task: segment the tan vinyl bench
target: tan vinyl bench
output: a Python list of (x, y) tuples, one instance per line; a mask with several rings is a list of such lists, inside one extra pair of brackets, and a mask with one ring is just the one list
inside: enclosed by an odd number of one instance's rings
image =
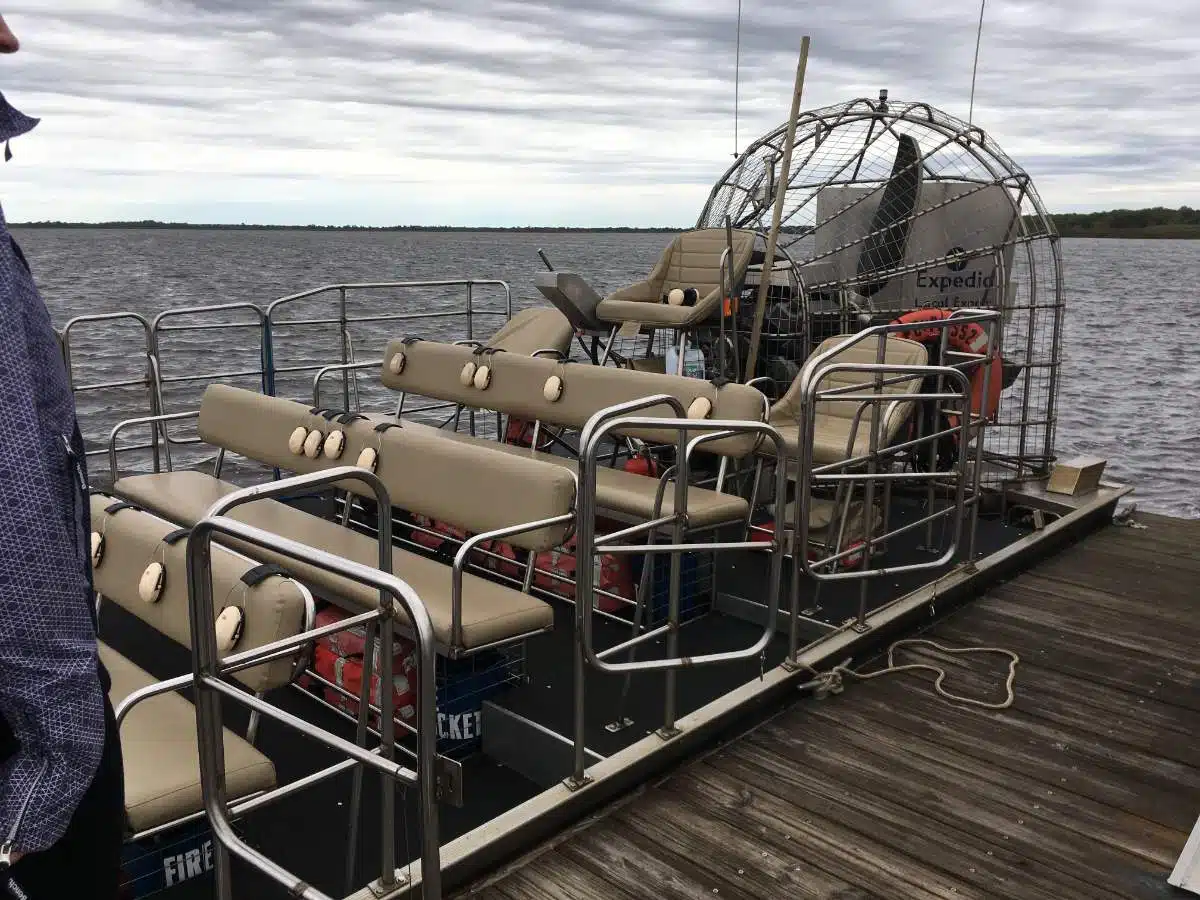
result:
[[(811, 354), (807, 363), (783, 397), (772, 405), (769, 421), (783, 436), (790, 459), (797, 459), (800, 453), (801, 427), (800, 420), (803, 383), (815, 365), (819, 371), (835, 363), (872, 364), (878, 362), (879, 336), (867, 337), (824, 360), (818, 359), (852, 339), (854, 335), (839, 335), (824, 340)], [(869, 450), (871, 432), (875, 418), (875, 404), (868, 404), (861, 417), (852, 444), (851, 436), (858, 403), (841, 400), (823, 400), (816, 404), (813, 440), (813, 462), (817, 465), (835, 463), (866, 454)], [(914, 367), (928, 365), (928, 352), (922, 344), (907, 339), (887, 335), (883, 363)], [(818, 391), (858, 385), (862, 388), (853, 392), (862, 395), (874, 392), (873, 375), (840, 370), (820, 377)], [(894, 441), (912, 411), (913, 402), (899, 402), (886, 408), (878, 445), (881, 449)], [(910, 393), (920, 390), (922, 378), (916, 377), (883, 385), (878, 391), (884, 395)], [(770, 453), (774, 448), (764, 441), (763, 452)]]
[[(617, 324), (635, 322), (651, 326), (682, 328), (698, 325), (719, 316), (721, 311), (721, 258), (728, 245), (725, 229), (711, 228), (689, 231), (677, 236), (665, 250), (646, 279), (620, 289), (606, 297), (597, 305), (596, 314), (601, 321)], [(742, 281), (751, 259), (756, 235), (752, 230), (734, 229), (733, 234), (733, 255), (729, 267), (732, 283), (736, 286)], [(693, 306), (674, 306), (662, 301), (672, 288), (696, 288), (699, 296)]]
[[(491, 410), (521, 419), (581, 430), (597, 411), (660, 394), (676, 398), (689, 415), (724, 420), (763, 422), (766, 416), (766, 398), (754, 388), (732, 382), (719, 387), (701, 379), (558, 361), (509, 353), (481, 353), (465, 346), (410, 339), (392, 341), (385, 354), (381, 379), (391, 389), (474, 408)], [(600, 510), (644, 521), (653, 517), (658, 480), (601, 465), (597, 469), (597, 503)], [(691, 485), (688, 490), (688, 526), (698, 528), (745, 520), (750, 512), (745, 498)], [(541, 461), (570, 472), (578, 471), (573, 459), (426, 426), (425, 431), (456, 443), (480, 446), (510, 457)], [(740, 460), (752, 454), (761, 438), (755, 433), (739, 433), (700, 445), (696, 451)], [(619, 429), (616, 433), (653, 442), (675, 443), (676, 432), (668, 428)], [(464, 369), (486, 367), (491, 375), (485, 388), (476, 387), (475, 380), (465, 384)], [(678, 414), (665, 404), (631, 413), (639, 417), (670, 418)], [(662, 514), (673, 513), (673, 490), (665, 491)], [(561, 384), (561, 394), (552, 400), (554, 384)]]
[[(392, 505), (479, 533), (551, 519), (564, 519), (556, 524), (513, 535), (506, 539), (524, 549), (541, 552), (566, 540), (575, 503), (576, 479), (572, 473), (536, 460), (504, 457), (471, 445), (448, 442), (423, 430), (402, 425), (381, 429), (363, 417), (330, 420), (298, 403), (224, 385), (209, 385), (199, 411), (199, 434), (205, 442), (262, 463), (303, 474), (356, 463), (365, 449), (377, 455), (376, 473), (387, 487)], [(518, 639), (553, 627), (553, 611), (548, 604), (528, 594), (466, 573), (462, 580), (461, 635), (453, 635), (451, 567), (396, 547), (393, 551), (394, 572), (417, 592), (431, 617), (440, 651), (452, 655)], [(239, 521), (370, 566), (378, 565), (378, 545), (375, 539), (275, 500), (258, 500), (233, 508), (228, 514)], [(215, 503), (237, 487), (203, 471), (180, 471), (120, 477), (113, 491), (184, 526), (194, 524)], [(353, 610), (374, 606), (378, 592), (316, 567), (274, 556), (272, 552), (220, 538), (254, 558), (279, 563), (319, 594)], [(345, 446), (338, 457), (293, 452), (288, 443), (296, 430), (343, 433)], [(364, 484), (351, 480), (343, 486), (359, 495), (368, 495)]]
[[(186, 541), (163, 542), (179, 531), (174, 524), (101, 494), (93, 494), (90, 504), (94, 532), (103, 536), (102, 552), (93, 568), (96, 591), (177, 643), (190, 647), (189, 603), (185, 562)], [(135, 835), (180, 821), (203, 810), (194, 706), (177, 692), (156, 695), (134, 705), (121, 722), (120, 735), (124, 768), (127, 822)], [(243, 610), (242, 634), (230, 650), (236, 653), (295, 635), (311, 625), (311, 598), (294, 580), (268, 571), (255, 562), (218, 547), (212, 553), (213, 595), (217, 611), (231, 605)], [(273, 763), (240, 735), (224, 729), (224, 772), (229, 799), (234, 800), (272, 789), (277, 782)], [(135, 692), (159, 681), (103, 642), (99, 654), (113, 681), (109, 697), (115, 710)], [(295, 658), (286, 658), (237, 672), (234, 676), (251, 691), (264, 692), (288, 684), (296, 673)], [(158, 599), (148, 603), (139, 590), (143, 575), (152, 563), (163, 565), (164, 575)]]

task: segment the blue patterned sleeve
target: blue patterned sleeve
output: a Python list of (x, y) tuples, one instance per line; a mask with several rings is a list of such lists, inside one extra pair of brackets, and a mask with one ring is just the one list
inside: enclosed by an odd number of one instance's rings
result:
[(98, 766), (104, 740), (104, 707), (97, 667), (97, 646), (91, 610), (86, 551), (80, 539), (76, 505), (83, 502), (73, 477), (63, 431), (75, 418), (49, 316), (0, 219), (0, 510), (0, 712), (16, 739), (17, 750), (0, 766), (0, 843), (11, 840), (14, 851), (33, 852), (49, 848), (63, 835)]

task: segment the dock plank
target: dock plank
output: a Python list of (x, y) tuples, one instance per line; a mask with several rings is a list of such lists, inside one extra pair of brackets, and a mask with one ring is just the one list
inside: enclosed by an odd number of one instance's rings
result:
[(647, 840), (659, 842), (669, 849), (694, 861), (698, 866), (719, 878), (733, 882), (754, 896), (772, 896), (784, 893), (790, 897), (820, 899), (850, 888), (850, 883), (836, 878), (811, 865), (796, 860), (786, 853), (771, 852), (748, 831), (712, 814), (704, 808), (690, 804), (673, 790), (658, 791), (649, 803), (627, 807), (613, 817)]
[(595, 825), (582, 835), (559, 846), (558, 853), (590, 869), (610, 883), (637, 896), (645, 896), (645, 891), (651, 886), (656, 897), (665, 900), (710, 900), (715, 895), (743, 900), (753, 900), (759, 895), (705, 869), (693, 858), (677, 854), (658, 842), (633, 839), (628, 830), (612, 820)]
[[(795, 898), (836, 900), (1010, 898), (1033, 900), (1173, 897), (1166, 879), (1200, 810), (1200, 636), (1200, 522), (1139, 515), (1146, 529), (1106, 527), (933, 624), (922, 636), (949, 646), (1002, 646), (1020, 655), (1013, 707), (999, 712), (948, 701), (933, 694), (931, 674), (896, 674), (860, 683), (847, 680), (844, 691), (821, 701), (805, 696), (757, 729), (691, 764), (486, 887), (483, 896), (506, 900), (662, 898)], [(944, 667), (948, 691), (993, 700), (1000, 699), (1007, 662), (1002, 656), (948, 657), (930, 649), (905, 649), (896, 660)]]
[(1138, 798), (1125, 801), (1139, 814), (1171, 827), (1196, 816), (1196, 801), (1178, 790), (1179, 785), (1197, 777), (1196, 770), (1098, 739), (1073, 734), (1068, 730), (1051, 727), (1033, 718), (1010, 713), (983, 723), (975, 710), (967, 711), (923, 694), (917, 689), (875, 683), (858, 687), (855, 703), (865, 714), (908, 733), (937, 736), (938, 742), (987, 759), (990, 763), (1009, 770), (1028, 772), (1049, 785), (1072, 786), (1072, 790), (1095, 790), (1114, 785), (1137, 785)]
[[(992, 897), (1012, 887), (1011, 864), (1004, 848), (993, 849), (979, 842), (957, 836), (952, 842), (940, 834), (911, 828), (911, 812), (893, 797), (886, 798), (795, 766), (766, 748), (742, 746), (733, 754), (722, 754), (706, 762), (728, 777), (759, 785), (758, 793), (746, 793), (746, 801), (765, 822), (783, 822), (802, 835), (795, 822), (822, 828), (822, 841), (830, 841), (813, 862), (836, 869), (854, 863), (842, 857), (865, 845), (872, 848), (872, 856), (887, 852), (909, 860), (899, 871), (909, 892), (928, 892), (938, 879), (955, 897), (976, 896)], [(1037, 900), (1058, 900), (1064, 892), (1036, 886), (1026, 895)], [(710, 791), (721, 783), (714, 778), (705, 778)], [(875, 868), (858, 877), (849, 871), (849, 877), (874, 878)], [(826, 822), (835, 822), (838, 828), (825, 829)], [(697, 789), (698, 796), (708, 796), (703, 789)]]
[(1137, 880), (1145, 868), (1145, 861), (1117, 853), (1096, 854), (1075, 836), (1026, 815), (1026, 810), (1002, 801), (993, 785), (954, 780), (947, 766), (926, 761), (916, 767), (902, 754), (884, 753), (845, 741), (824, 736), (817, 742), (783, 740), (783, 736), (765, 732), (754, 735), (745, 751), (761, 748), (786, 757), (795, 765), (809, 769), (816, 776), (877, 796), (886, 794), (904, 806), (928, 829), (955, 834), (960, 845), (971, 839), (980, 839), (993, 856), (1001, 847), (1010, 852), (1009, 861), (1015, 868), (1028, 869), (1028, 860), (1040, 863), (1040, 883), (1056, 885), (1059, 896), (1097, 897), (1129, 897), (1131, 881)]
[(545, 854), (507, 877), (503, 884), (495, 885), (487, 889), (508, 900), (591, 900), (599, 896), (611, 897), (615, 900), (623, 900), (638, 896), (624, 891), (590, 870), (556, 854)]
[(1108, 616), (1096, 608), (1080, 606), (1074, 614), (1054, 610), (1042, 605), (1030, 605), (1027, 599), (1022, 601), (1016, 589), (1005, 586), (980, 601), (980, 611), (996, 617), (1009, 619), (1028, 627), (1032, 626), (1055, 636), (1055, 645), (1071, 647), (1099, 645), (1139, 656), (1150, 656), (1168, 661), (1176, 668), (1192, 677), (1200, 677), (1200, 664), (1182, 643), (1148, 630), (1140, 632), (1130, 631), (1130, 617)]
[(1049, 568), (1064, 567), (1094, 554), (1109, 558), (1116, 556), (1128, 559), (1186, 567), (1200, 561), (1200, 548), (1194, 543), (1195, 529), (1178, 529), (1177, 520), (1168, 520), (1171, 524), (1165, 528), (1149, 528), (1119, 535), (1104, 535), (1064, 550)]
[[(1162, 662), (1151, 666), (1142, 654), (1127, 654), (1116, 648), (1106, 648), (1101, 652), (1090, 652), (1088, 647), (1074, 649), (1048, 641), (1044, 647), (1030, 645), (1029, 631), (1011, 620), (997, 619), (981, 611), (969, 619), (957, 618), (939, 627), (939, 633), (968, 645), (1000, 644), (1021, 653), (1023, 659), (1036, 662), (1038, 666), (1055, 671), (1079, 683), (1109, 687), (1132, 695), (1131, 703), (1141, 701), (1200, 712), (1200, 695), (1195, 677)], [(1163, 708), (1163, 715), (1174, 715), (1172, 709)]]
[(1029, 818), (1043, 819), (1161, 865), (1173, 862), (1172, 849), (1177, 831), (1121, 809), (1123, 796), (1110, 793), (1111, 803), (1100, 802), (1083, 793), (1047, 793), (1048, 783), (1027, 772), (1006, 770), (980, 758), (951, 748), (935, 740), (882, 728), (872, 717), (851, 714), (846, 709), (830, 710), (820, 708), (813, 711), (814, 721), (822, 720), (838, 729), (839, 736), (853, 744), (900, 754), (922, 765), (945, 767), (944, 776), (951, 782), (994, 787), (996, 796)]
[[(1180, 630), (1193, 635), (1200, 635), (1200, 625), (1189, 615), (1189, 611), (1183, 604), (1161, 603), (1161, 594), (1142, 598), (1132, 598), (1111, 594), (1107, 590), (1085, 586), (1065, 579), (1039, 573), (1038, 577), (1031, 577), (1022, 581), (1020, 589), (1022, 601), (1038, 599), (1041, 605), (1056, 609), (1085, 609), (1105, 614), (1115, 618), (1127, 628), (1131, 611), (1140, 613), (1144, 610), (1152, 620), (1159, 619), (1164, 629)], [(1200, 571), (1190, 577), (1200, 578)]]

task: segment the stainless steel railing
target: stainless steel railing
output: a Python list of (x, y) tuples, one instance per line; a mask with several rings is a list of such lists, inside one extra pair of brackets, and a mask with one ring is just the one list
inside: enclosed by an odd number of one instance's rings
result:
[[(984, 310), (961, 310), (948, 319), (876, 326), (851, 335), (838, 345), (809, 359), (801, 373), (800, 426), (797, 497), (810, 498), (815, 487), (831, 486), (835, 489), (834, 520), (827, 528), (825, 556), (809, 559), (810, 530), (807, 505), (797, 501), (791, 526), (795, 539), (792, 589), (793, 623), (788, 658), (797, 652), (796, 618), (800, 571), (818, 581), (861, 579), (859, 611), (854, 627), (865, 630), (867, 580), (901, 572), (943, 567), (958, 554), (966, 513), (970, 509), (967, 560), (973, 559), (990, 380), (1001, 312)], [(871, 557), (891, 539), (921, 527), (926, 529), (926, 548), (932, 548), (934, 523), (952, 519), (948, 544), (936, 558), (921, 562), (873, 567)], [(839, 403), (855, 404), (844, 458), (818, 466), (814, 461), (819, 406)], [(914, 329), (939, 329), (939, 352), (935, 365), (902, 365), (886, 363), (887, 335)], [(893, 484), (925, 484), (927, 515), (892, 529), (887, 520)], [(948, 349), (949, 329), (969, 323), (978, 324), (988, 336), (986, 353), (975, 354)], [(844, 529), (856, 485), (862, 488), (862, 537), (855, 547), (843, 548)], [(917, 411), (916, 437), (888, 443), (885, 428), (895, 414), (908, 415), (905, 406)], [(876, 340), (876, 362), (870, 363), (839, 362), (837, 358), (857, 343)], [(945, 436), (957, 439), (959, 452), (951, 469), (938, 471), (937, 445)], [(831, 376), (842, 371), (863, 376), (863, 381), (837, 387), (820, 386)], [(911, 460), (927, 450), (926, 468), (894, 471), (894, 464), (904, 456)], [(972, 372), (981, 372), (984, 409), (972, 410)], [(939, 414), (930, 433), (925, 433), (921, 405), (935, 403)], [(875, 500), (882, 484), (884, 516), (883, 533), (875, 533)], [(936, 510), (936, 491), (953, 490), (952, 504)], [(867, 449), (863, 452), (860, 442), (865, 419), (869, 419)], [(859, 553), (863, 558), (856, 566), (846, 566), (848, 558)], [(952, 424), (939, 426), (943, 416)], [(932, 378), (933, 388), (921, 386)], [(884, 389), (901, 385), (899, 391)]]
[[(777, 430), (764, 422), (688, 419), (678, 398), (663, 394), (619, 404), (595, 413), (586, 424), (580, 437), (578, 507), (576, 533), (576, 650), (574, 665), (574, 771), (565, 783), (574, 790), (588, 784), (586, 740), (585, 679), (587, 666), (608, 673), (665, 671), (664, 721), (659, 733), (665, 740), (676, 735), (677, 673), (680, 668), (724, 663), (761, 656), (774, 635), (782, 568), (782, 535), (776, 535), (766, 542), (753, 541), (686, 543), (689, 473), (692, 454), (702, 443), (752, 432), (774, 443), (777, 454), (785, 454), (785, 443)], [(679, 656), (681, 554), (690, 551), (719, 552), (733, 550), (769, 553), (770, 563), (768, 615), (762, 636), (751, 646), (738, 650), (687, 657)], [(648, 521), (599, 538), (595, 534), (598, 449), (608, 434), (617, 429), (651, 428), (676, 431), (675, 491), (671, 515), (655, 515)], [(667, 622), (598, 653), (593, 646), (594, 581), (593, 558), (598, 554), (671, 554)], [(666, 635), (666, 657), (641, 661), (609, 662), (610, 657)], [(652, 535), (670, 528), (670, 543), (623, 544), (616, 541), (643, 534)], [(635, 416), (630, 414), (666, 406), (674, 417)], [(776, 472), (776, 491), (783, 494), (785, 471), (779, 467)], [(656, 513), (661, 513), (664, 480), (656, 500)]]
[[(496, 279), (473, 279), (468, 278), (407, 281), (328, 284), (276, 299), (268, 305), (265, 313), (270, 333), (274, 334), (280, 327), (297, 328), (338, 326), (341, 337), (341, 365), (346, 366), (352, 363), (353, 349), (350, 333), (350, 325), (370, 323), (428, 321), (457, 318), (464, 320), (467, 340), (475, 338), (475, 316), (503, 317), (504, 322), (511, 318), (512, 306), (511, 289), (507, 282)], [(448, 287), (465, 287), (465, 304), (462, 308), (404, 313), (381, 313), (366, 315), (351, 315), (348, 311), (348, 297), (351, 292), (400, 291)], [(281, 318), (281, 311), (301, 301), (312, 299), (327, 294), (336, 294), (336, 317)], [(503, 308), (477, 307), (475, 297), (475, 290), (482, 287), (499, 288), (504, 294)], [(278, 375), (315, 373), (326, 367), (318, 363), (272, 368), (272, 379)], [(351, 382), (357, 385), (357, 374), (343, 369), (342, 408), (350, 410)]]
[[(59, 341), (65, 364), (69, 388), (76, 394), (145, 386), (147, 393), (147, 406), (152, 416), (162, 413), (163, 399), (156, 340), (152, 322), (136, 312), (116, 312), (75, 316), (67, 322), (59, 334)], [(73, 336), (85, 325), (111, 324), (120, 322), (133, 322), (141, 328), (143, 339), (142, 353), (145, 359), (147, 368), (141, 376), (103, 381), (78, 381), (73, 349)], [(151, 450), (154, 470), (159, 472), (161, 465), (160, 452), (165, 451), (168, 469), (171, 465), (170, 448), (165, 428), (156, 424), (151, 427), (149, 442), (129, 445), (122, 450)], [(103, 448), (85, 451), (88, 457), (104, 453)]]
[[(279, 365), (279, 329), (337, 328), (342, 366), (342, 408), (358, 407), (358, 377), (344, 369), (353, 366), (355, 352), (350, 326), (376, 323), (459, 320), (469, 340), (474, 338), (479, 318), (507, 321), (512, 313), (511, 287), (502, 280), (464, 278), (385, 282), (328, 284), (274, 300), (264, 308), (250, 301), (178, 307), (166, 310), (151, 319), (133, 311), (74, 316), (58, 335), (71, 387), (77, 393), (145, 386), (147, 393), (146, 410), (151, 417), (167, 412), (163, 388), (239, 378), (258, 378), (264, 393), (275, 396), (280, 376), (319, 372), (327, 367), (322, 364)], [(147, 369), (140, 376), (99, 381), (82, 380), (74, 358), (74, 342), (79, 331), (85, 327), (123, 322), (137, 324), (144, 335), (140, 355), (145, 357)], [(258, 354), (258, 362), (226, 369), (200, 368), (176, 373), (163, 370), (164, 350), (168, 334), (215, 331), (255, 331), (253, 344), (240, 350)], [(420, 312), (351, 314), (348, 306), (355, 293), (465, 287), (463, 305)], [(166, 422), (154, 422), (148, 440), (120, 448), (124, 451), (151, 451), (154, 471), (161, 471), (164, 456), (167, 469), (172, 468), (171, 447), (200, 444), (198, 438), (173, 435)], [(284, 314), (292, 304), (333, 294), (336, 306), (332, 314), (289, 319)], [(504, 295), (501, 303), (480, 304), (475, 294), (481, 288), (497, 289)], [(87, 451), (90, 457), (106, 452), (99, 448)], [(230, 321), (242, 313), (244, 321)]]
[[(440, 899), (440, 857), (437, 813), (435, 639), (429, 614), (412, 588), (392, 574), (390, 500), (385, 486), (375, 475), (357, 467), (345, 466), (235, 491), (217, 502), (191, 531), (187, 546), (189, 602), (201, 780), (206, 812), (214, 837), (214, 861), (218, 900), (231, 898), (229, 856), (231, 852), (288, 889), (292, 896), (315, 900), (331, 899), (241, 840), (232, 828), (224, 781), (221, 698), (228, 698), (324, 744), (348, 757), (355, 764), (350, 841), (355, 845), (363, 768), (381, 773), (381, 874), (375, 886), (382, 894), (399, 886), (395, 864), (395, 781), (417, 787), (421, 829), (422, 896), (428, 900)], [(351, 743), (221, 680), (230, 665), (253, 664), (286, 648), (297, 647), (314, 639), (312, 632), (279, 641), (222, 660), (217, 649), (210, 563), (213, 535), (222, 535), (326, 570), (380, 590), (378, 607), (368, 615), (368, 647), (373, 637), (371, 623), (379, 627), (381, 684), (392, 683), (394, 617), (403, 612), (417, 642), (417, 746), (415, 771), (393, 761), (395, 742), (393, 698), (390, 691), (380, 691), (380, 745), (375, 751), (365, 748), (368, 703), (360, 704), (357, 742)], [(364, 482), (373, 491), (379, 510), (379, 568), (372, 568), (245, 524), (227, 516), (233, 508), (248, 502), (326, 486), (352, 479)], [(236, 812), (263, 801), (258, 798), (242, 803)], [(364, 684), (372, 677), (366, 669)]]

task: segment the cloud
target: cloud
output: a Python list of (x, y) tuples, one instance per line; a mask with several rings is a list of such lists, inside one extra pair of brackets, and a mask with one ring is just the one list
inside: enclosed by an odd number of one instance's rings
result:
[[(148, 218), (294, 223), (421, 224), (685, 225), (695, 220), (713, 183), (733, 160), (736, 0), (427, 0), (26, 0), (6, 5), (5, 16), (24, 42), (20, 54), (0, 60), (0, 87), (16, 106), (44, 121), (14, 145), (15, 159), (4, 168), (3, 201), (11, 220)], [(990, 0), (981, 49), (974, 118), (1033, 176), (1048, 207), (1060, 211), (1130, 205), (1200, 203), (1193, 91), (1200, 40), (1186, 3), (1144, 0), (1132, 8), (1115, 0), (1061, 0), (1053, 4)], [(961, 0), (743, 1), (737, 142), (741, 148), (785, 119), (801, 34), (813, 34), (804, 105), (809, 108), (890, 89), (893, 98), (920, 99), (965, 118), (978, 8)]]

